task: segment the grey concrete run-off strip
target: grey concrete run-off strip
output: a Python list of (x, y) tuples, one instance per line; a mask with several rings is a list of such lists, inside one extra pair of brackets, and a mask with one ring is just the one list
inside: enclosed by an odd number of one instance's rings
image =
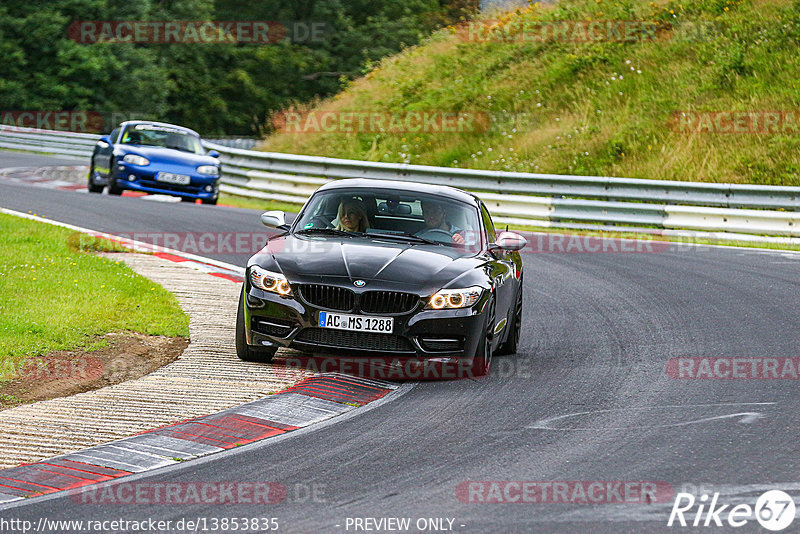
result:
[(119, 439), (161, 426), (212, 413), (255, 400), (290, 386), (315, 373), (277, 366), (244, 362), (236, 357), (234, 345), (234, 331), (240, 284), (202, 273), (190, 267), (149, 255), (123, 253), (103, 255), (117, 261), (124, 261), (134, 270), (175, 294), (180, 305), (190, 317), (190, 344), (178, 360), (141, 378), (73, 396), (37, 402), (0, 411), (0, 469), (50, 458)]

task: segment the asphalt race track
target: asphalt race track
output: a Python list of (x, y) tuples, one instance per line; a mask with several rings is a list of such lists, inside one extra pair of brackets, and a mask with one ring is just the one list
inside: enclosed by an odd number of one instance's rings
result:
[[(267, 234), (259, 219), (260, 212), (238, 208), (209, 206), (184, 203), (169, 203), (146, 201), (136, 198), (78, 193), (4, 182), (0, 178), (0, 206), (25, 213), (30, 212), (57, 221), (95, 230), (133, 238), (137, 235), (149, 240), (162, 239), (156, 243), (161, 245), (165, 238), (164, 233), (175, 236), (184, 247), (189, 234), (195, 237), (195, 250), (184, 250), (222, 261), (244, 266), (248, 258), (264, 244)], [(33, 167), (49, 165), (73, 165), (88, 164), (84, 161), (52, 158), (41, 156), (0, 151), (0, 167)], [(212, 238), (229, 236), (233, 240), (239, 234), (242, 240), (238, 249), (232, 240), (220, 243), (221, 239), (209, 239), (203, 242), (208, 248), (203, 248), (196, 241), (204, 233), (210, 233)], [(253, 245), (254, 233), (263, 235), (265, 239), (256, 239), (257, 243)]]
[[(676, 379), (665, 372), (669, 358), (799, 357), (800, 336), (800, 255), (704, 247), (674, 248), (650, 253), (525, 253), (525, 316), (520, 350), (516, 356), (495, 358), (491, 376), (485, 379), (421, 382), (396, 399), (326, 425), (125, 480), (142, 484), (206, 482), (279, 482), (288, 489), (281, 504), (160, 504), (108, 502), (87, 505), (63, 494), (35, 499), (2, 512), (2, 516), (29, 520), (90, 519), (165, 520), (276, 517), (282, 532), (363, 532), (375, 524), (354, 519), (410, 518), (410, 531), (433, 530), (427, 519), (444, 518), (439, 530), (462, 532), (629, 532), (694, 531), (703, 527), (666, 527), (676, 492), (719, 494), (719, 504), (755, 503), (756, 497), (768, 489), (780, 489), (800, 500), (800, 399), (797, 379)], [(106, 232), (158, 231), (191, 232), (263, 232), (257, 212), (232, 208), (161, 203), (0, 183), (0, 206)], [(491, 496), (489, 480), (508, 490), (508, 481), (591, 483), (637, 482), (672, 488), (667, 500), (661, 498), (619, 503), (611, 491), (604, 502), (491, 502), (469, 502)], [(0, 166), (46, 165), (48, 158), (0, 153)], [(242, 266), (250, 254), (208, 254), (217, 259)], [(752, 518), (739, 532), (758, 532), (759, 524)], [(465, 490), (470, 482), (484, 481), (473, 494)], [(731, 531), (728, 525), (703, 531)], [(493, 500), (506, 500), (501, 490)], [(685, 516), (693, 521), (696, 508)]]

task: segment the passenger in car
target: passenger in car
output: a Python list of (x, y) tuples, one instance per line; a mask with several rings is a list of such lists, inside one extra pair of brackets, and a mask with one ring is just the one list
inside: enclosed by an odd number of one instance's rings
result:
[(346, 199), (341, 202), (338, 209), (336, 230), (352, 232), (365, 232), (369, 226), (369, 222), (364, 208), (361, 202), (355, 199)]
[(465, 244), (465, 239), (460, 228), (450, 223), (447, 219), (447, 213), (445, 207), (438, 202), (422, 201), (421, 204), (422, 212), (425, 225), (425, 229), (438, 229), (443, 230), (451, 234), (453, 242), (457, 244)]

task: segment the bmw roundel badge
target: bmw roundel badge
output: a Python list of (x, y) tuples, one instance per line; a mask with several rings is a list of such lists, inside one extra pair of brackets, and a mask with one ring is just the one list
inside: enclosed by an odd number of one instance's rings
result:
[(355, 279), (354, 284), (356, 287), (364, 287), (366, 284), (367, 283), (363, 280), (356, 280)]

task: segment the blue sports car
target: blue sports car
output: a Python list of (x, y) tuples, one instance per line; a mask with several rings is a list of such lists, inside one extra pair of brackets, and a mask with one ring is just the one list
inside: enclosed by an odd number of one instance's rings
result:
[(88, 191), (101, 194), (107, 185), (110, 194), (120, 195), (124, 189), (155, 194), (164, 194), (180, 197), (182, 201), (193, 202), (198, 198), (205, 204), (216, 204), (219, 192), (220, 167), (219, 154), (214, 150), (206, 151), (198, 134), (190, 129), (170, 124), (150, 121), (128, 121), (122, 123), (108, 135), (101, 137), (93, 151), (88, 179)]

